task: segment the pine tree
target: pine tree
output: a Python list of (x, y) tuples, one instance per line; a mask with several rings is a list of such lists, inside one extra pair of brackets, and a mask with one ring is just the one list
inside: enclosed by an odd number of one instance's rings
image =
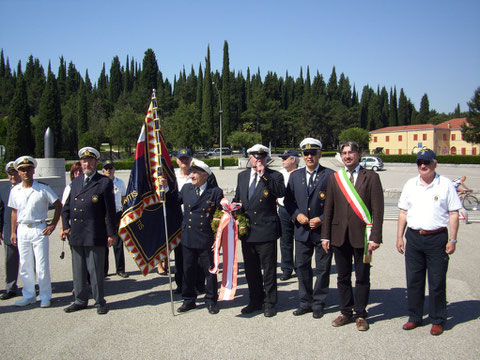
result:
[(223, 113), (222, 116), (222, 131), (225, 137), (229, 135), (231, 131), (231, 85), (229, 63), (229, 55), (228, 42), (226, 41), (224, 42), (223, 55), (222, 82), (222, 88), (221, 92)]
[(61, 127), (62, 118), (60, 101), (56, 82), (55, 75), (51, 72), (49, 72), (46, 85), (41, 98), (39, 112), (35, 128), (35, 153), (37, 157), (43, 156), (44, 150), (44, 135), (46, 130), (50, 127), (54, 138), (54, 150), (56, 155), (61, 150), (62, 140), (62, 132)]
[(13, 160), (23, 155), (28, 155), (33, 153), (35, 143), (32, 134), (32, 128), (31, 126), (26, 85), (22, 75), (17, 77), (15, 92), (9, 108), (8, 117), (8, 122), (6, 142), (6, 158), (8, 161)]

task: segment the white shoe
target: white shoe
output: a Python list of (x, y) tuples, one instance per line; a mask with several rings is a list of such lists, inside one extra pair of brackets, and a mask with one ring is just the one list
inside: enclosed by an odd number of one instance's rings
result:
[(51, 302), (50, 299), (44, 299), (46, 300), (41, 300), (40, 305), (41, 308), (47, 308), (51, 306)]
[(27, 298), (23, 297), (22, 299), (18, 300), (14, 303), (14, 306), (23, 307), (36, 302), (36, 299), (34, 298)]

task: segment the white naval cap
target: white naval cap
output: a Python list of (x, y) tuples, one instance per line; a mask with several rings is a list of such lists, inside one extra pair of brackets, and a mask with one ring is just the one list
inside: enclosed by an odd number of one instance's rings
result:
[(206, 163), (202, 161), (197, 159), (193, 159), (191, 163), (191, 168), (203, 171), (210, 175), (212, 174), (212, 172), (210, 168)]
[(37, 162), (33, 157), (24, 155), (26, 156), (21, 156), (15, 160), (14, 165), (15, 169), (20, 169), (24, 167), (28, 167), (33, 166), (35, 169), (37, 165)]
[(264, 158), (268, 156), (269, 150), (267, 147), (261, 144), (255, 144), (255, 145), (248, 149), (247, 152), (248, 154), (253, 156), (257, 158)]
[(302, 151), (311, 149), (314, 150), (321, 150), (322, 148), (322, 144), (320, 140), (314, 138), (308, 137), (304, 139), (303, 139), (301, 143), (300, 142), (300, 147)]
[(100, 158), (100, 154), (97, 150), (92, 147), (83, 147), (78, 151), (78, 155), (80, 159), (91, 157), (96, 159), (99, 160)]
[(15, 164), (15, 162), (13, 161), (11, 161), (7, 163), (5, 167), (5, 170), (7, 173), (11, 171), (16, 171)]

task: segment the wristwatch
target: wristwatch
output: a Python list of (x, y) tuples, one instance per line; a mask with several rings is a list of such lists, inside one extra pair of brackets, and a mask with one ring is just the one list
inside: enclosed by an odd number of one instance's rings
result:
[(449, 239), (448, 242), (457, 243), (457, 240), (455, 239)]

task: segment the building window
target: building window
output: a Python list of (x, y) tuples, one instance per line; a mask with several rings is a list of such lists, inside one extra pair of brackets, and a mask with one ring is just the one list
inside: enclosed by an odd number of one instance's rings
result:
[(389, 149), (386, 149), (385, 151), (386, 155), (389, 155)]
[(456, 155), (456, 147), (451, 147), (450, 152), (451, 155)]
[(427, 134), (423, 134), (423, 139), (424, 141), (427, 140)]
[(389, 136), (386, 136), (386, 142), (389, 142)]
[(376, 144), (377, 140), (377, 136), (374, 136), (374, 141)]
[(418, 134), (414, 134), (413, 136), (413, 140), (416, 141), (418, 140)]
[(451, 140), (453, 141), (456, 140), (456, 134), (452, 134), (451, 136)]
[(461, 154), (464, 155), (466, 155), (466, 148), (462, 148), (461, 150)]
[(402, 140), (402, 135), (398, 135), (398, 141), (401, 142)]
[(472, 155), (477, 155), (477, 151), (476, 147), (473, 147), (472, 150)]
[(447, 141), (447, 134), (443, 134), (443, 140), (446, 141)]
[(399, 149), (398, 152), (401, 156), (402, 153), (402, 149)]

